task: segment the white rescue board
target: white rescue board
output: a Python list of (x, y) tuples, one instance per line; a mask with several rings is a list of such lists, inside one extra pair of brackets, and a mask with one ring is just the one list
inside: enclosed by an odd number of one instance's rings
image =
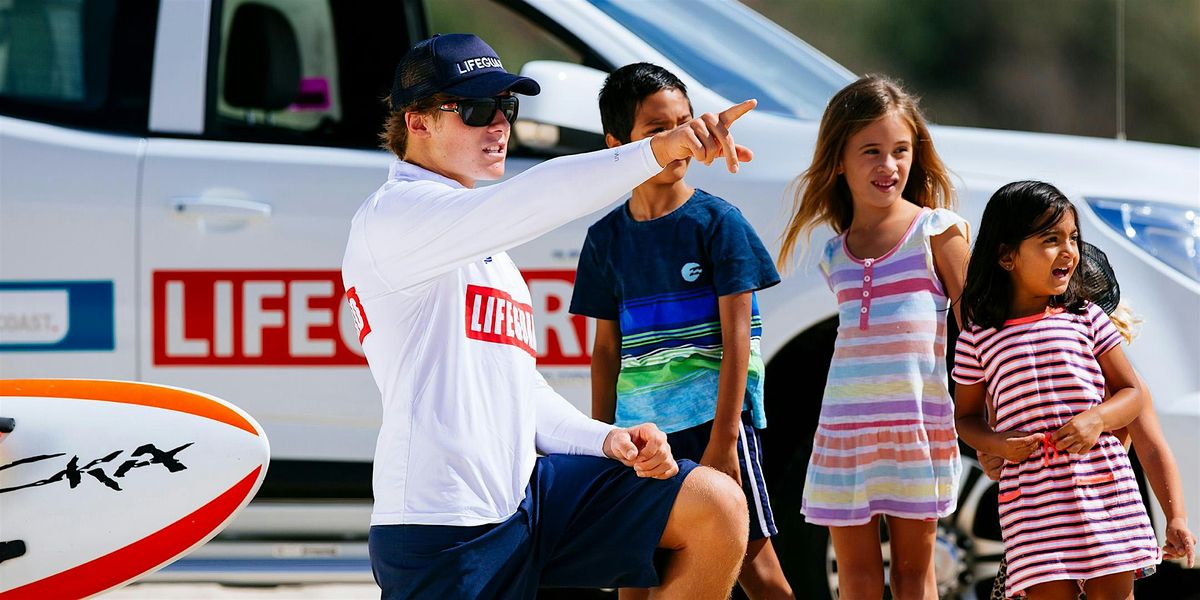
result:
[(172, 387), (132, 382), (88, 380), (0, 380), (0, 431), (11, 425), (10, 433), (0, 433), (0, 600), (27, 598), (81, 598), (107, 591), (161, 568), (212, 538), (253, 498), (265, 476), (270, 455), (268, 441), (260, 425), (239, 408), (207, 394)]

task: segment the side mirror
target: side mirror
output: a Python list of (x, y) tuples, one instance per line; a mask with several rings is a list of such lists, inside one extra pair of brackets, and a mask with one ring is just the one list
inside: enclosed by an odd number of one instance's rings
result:
[(607, 74), (601, 71), (576, 64), (554, 61), (531, 61), (524, 65), (519, 74), (534, 79), (541, 85), (541, 93), (536, 96), (522, 96), (519, 116), (514, 126), (514, 136), (521, 145), (535, 151), (558, 155), (597, 150), (605, 147), (598, 104), (598, 95)]

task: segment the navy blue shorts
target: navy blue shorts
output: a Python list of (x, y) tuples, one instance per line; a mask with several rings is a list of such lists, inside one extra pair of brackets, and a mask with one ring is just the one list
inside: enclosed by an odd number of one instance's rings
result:
[(697, 465), (690, 461), (679, 461), (680, 473), (668, 480), (638, 478), (632, 469), (607, 458), (560, 455), (538, 458), (526, 496), (515, 514), (502, 523), (477, 526), (397, 525), (371, 526), (369, 534), (369, 548), (374, 576), (382, 591), (382, 599), (421, 598), (448, 600), (460, 598), (534, 598), (538, 587), (652, 587), (661, 583), (655, 563), (656, 549), (684, 477)]
[[(738, 441), (738, 452), (743, 491), (746, 496), (749, 512), (750, 532), (749, 539), (752, 541), (775, 535), (779, 532), (774, 521), (762, 468), (761, 455), (761, 445), (759, 432), (752, 424), (752, 417), (750, 411), (744, 411), (741, 416), (742, 431)], [(713, 422), (709, 422), (697, 426), (668, 434), (668, 439), (673, 455), (676, 459), (687, 459), (699, 462), (709, 441)]]

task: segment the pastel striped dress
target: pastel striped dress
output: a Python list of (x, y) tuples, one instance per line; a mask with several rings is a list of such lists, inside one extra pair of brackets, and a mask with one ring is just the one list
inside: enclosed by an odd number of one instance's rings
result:
[[(1028, 587), (1054, 580), (1083, 580), (1131, 570), (1139, 577), (1151, 573), (1162, 557), (1141, 499), (1141, 495), (1124, 446), (1115, 436), (1104, 432), (1091, 450), (1080, 456), (1057, 452), (1052, 446), (1041, 448), (1021, 463), (1006, 463), (1001, 473), (999, 511), (1008, 569), (1005, 597), (1016, 596)], [(1005, 322), (1001, 330), (972, 328), (962, 333), (956, 346), (954, 380), (964, 386), (984, 381), (996, 408), (996, 431), (1055, 432), (1077, 414), (1101, 403), (1105, 395), (1105, 382), (1097, 358), (1118, 345), (1121, 337), (1107, 315), (1097, 305), (1087, 304), (1085, 315), (1059, 311)]]
[(936, 519), (954, 512), (961, 468), (951, 398), (948, 392), (945, 354), (948, 299), (935, 272), (930, 238), (957, 226), (967, 236), (968, 224), (952, 211), (923, 209), (894, 249), (875, 259), (859, 259), (850, 254), (843, 234), (828, 242), (820, 264), (839, 305), (839, 327), (803, 493), (802, 512), (809, 523), (828, 526), (863, 525), (879, 514), (912, 519)]

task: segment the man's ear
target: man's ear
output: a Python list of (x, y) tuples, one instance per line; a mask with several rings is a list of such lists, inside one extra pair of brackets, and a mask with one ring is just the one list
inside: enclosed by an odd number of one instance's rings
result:
[(613, 148), (624, 144), (612, 135), (605, 133), (605, 143), (608, 148)]
[(425, 139), (431, 138), (430, 128), (431, 122), (431, 116), (427, 114), (412, 112), (406, 112), (405, 117), (406, 124), (410, 136)]

